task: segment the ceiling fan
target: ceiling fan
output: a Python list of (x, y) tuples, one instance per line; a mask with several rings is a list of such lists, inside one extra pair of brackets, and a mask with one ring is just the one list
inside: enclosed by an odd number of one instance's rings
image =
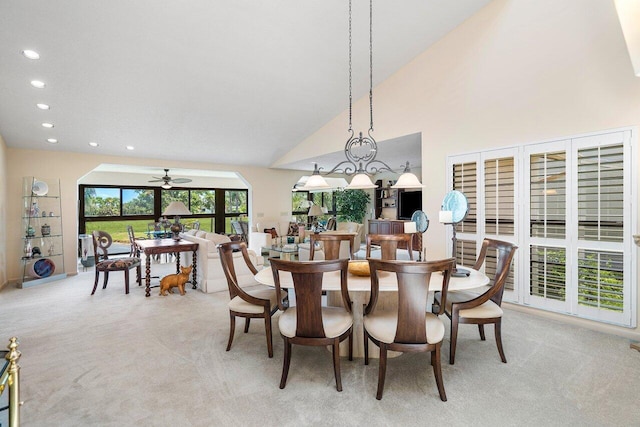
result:
[(166, 175), (162, 177), (153, 177), (154, 179), (147, 182), (163, 182), (162, 188), (167, 189), (171, 188), (173, 184), (181, 184), (190, 182), (193, 180), (186, 178), (173, 178), (168, 175), (169, 169), (164, 169)]

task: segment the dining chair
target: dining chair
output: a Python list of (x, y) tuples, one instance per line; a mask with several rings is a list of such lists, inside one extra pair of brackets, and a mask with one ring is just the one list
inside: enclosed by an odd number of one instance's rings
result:
[(501, 305), (504, 287), (508, 277), (511, 265), (517, 246), (508, 242), (485, 238), (479, 255), (473, 269), (480, 270), (485, 262), (488, 252), (491, 251), (491, 255), (495, 254), (496, 260), (495, 273), (490, 287), (485, 292), (477, 293), (466, 291), (459, 291), (451, 292), (446, 297), (446, 301), (442, 301), (444, 293), (435, 293), (433, 308), (442, 305), (445, 309), (445, 314), (451, 319), (449, 364), (454, 364), (456, 351), (458, 328), (459, 324), (477, 324), (481, 340), (485, 342), (484, 324), (494, 324), (496, 345), (502, 362), (507, 363), (503, 348), (501, 337), (501, 322), (503, 315)]
[(136, 244), (136, 240), (146, 240), (146, 238), (142, 237), (135, 237), (135, 234), (132, 226), (131, 225), (127, 225), (127, 232), (130, 244), (130, 252), (129, 256), (132, 257), (140, 257), (140, 251), (137, 245)]
[(413, 260), (412, 240), (413, 234), (367, 234), (366, 239), (366, 258), (371, 258), (371, 253), (372, 245), (379, 245), (381, 250), (381, 255), (380, 259), (387, 260), (396, 260), (398, 246), (399, 248), (403, 242), (408, 252), (409, 259)]
[(99, 273), (103, 271), (103, 290), (107, 285), (109, 277), (109, 273), (113, 271), (124, 271), (125, 281), (125, 293), (129, 294), (129, 270), (136, 267), (136, 280), (139, 286), (141, 286), (141, 262), (139, 257), (134, 257), (116, 258), (110, 259), (108, 253), (108, 249), (111, 245), (113, 241), (111, 235), (104, 231), (97, 230), (92, 232), (94, 252), (96, 261), (95, 268), (95, 277), (93, 289), (91, 295), (96, 291), (99, 278)]
[[(283, 300), (287, 301), (287, 292), (259, 285), (256, 281), (246, 285), (239, 282), (235, 270), (235, 259), (239, 262), (244, 262), (254, 275), (258, 272), (250, 259), (247, 248), (246, 243), (238, 241), (232, 241), (218, 245), (218, 251), (222, 267), (227, 281), (230, 299), (228, 305), (230, 317), (230, 332), (226, 351), (230, 351), (234, 336), (235, 328), (235, 317), (245, 318), (245, 325), (244, 332), (248, 333), (251, 318), (264, 318), (268, 353), (269, 358), (273, 357), (272, 332), (271, 316), (276, 312), (280, 304), (284, 305)], [(261, 287), (245, 291), (242, 286), (255, 285)], [(238, 257), (234, 257), (235, 252), (241, 252), (242, 261)]]
[(336, 260), (340, 258), (340, 248), (343, 241), (349, 241), (349, 254), (354, 254), (354, 243), (355, 235), (348, 233), (342, 234), (320, 233), (313, 233), (310, 237), (310, 249), (309, 260), (313, 262), (316, 249), (316, 243), (321, 243), (323, 248), (324, 256), (324, 260)]
[[(376, 400), (382, 398), (385, 381), (388, 350), (404, 352), (431, 352), (431, 363), (441, 401), (447, 401), (441, 370), (441, 347), (446, 328), (440, 318), (426, 310), (431, 274), (442, 273), (442, 287), (445, 303), (451, 272), (455, 266), (455, 260), (452, 258), (435, 261), (421, 262), (369, 259), (371, 275), (371, 295), (370, 300), (364, 311), (364, 336), (365, 366), (369, 363), (368, 343), (370, 339), (380, 350), (378, 382)], [(379, 292), (379, 272), (396, 273), (398, 285), (398, 301), (397, 308), (376, 309)]]
[[(309, 262), (287, 261), (270, 258), (274, 282), (276, 290), (280, 292), (280, 272), (291, 272), (296, 300), (296, 305), (292, 307), (279, 306), (283, 311), (278, 322), (281, 335), (284, 341), (284, 352), (283, 369), (280, 384), (280, 389), (284, 389), (286, 385), (290, 364), (292, 344), (312, 346), (332, 346), (334, 373), (337, 391), (342, 391), (340, 368), (340, 355), (339, 344), (349, 337), (349, 360), (352, 360), (353, 350), (353, 320), (351, 312), (351, 301), (348, 293), (347, 284), (348, 259)], [(333, 272), (339, 272), (343, 307), (329, 307), (321, 305), (323, 274)]]

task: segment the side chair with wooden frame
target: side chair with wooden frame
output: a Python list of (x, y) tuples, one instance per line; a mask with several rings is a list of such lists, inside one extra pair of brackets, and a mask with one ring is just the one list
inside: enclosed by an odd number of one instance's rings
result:
[(235, 329), (235, 317), (245, 317), (245, 324), (244, 333), (248, 332), (251, 318), (263, 318), (265, 323), (265, 330), (269, 358), (273, 357), (272, 332), (271, 316), (278, 310), (278, 306), (287, 304), (287, 292), (261, 286), (257, 289), (245, 290), (238, 281), (235, 270), (233, 253), (238, 251), (242, 252), (242, 259), (255, 276), (258, 271), (249, 258), (246, 243), (232, 241), (218, 245), (218, 250), (223, 271), (227, 280), (230, 299), (228, 305), (230, 317), (230, 329), (228, 343), (226, 351), (230, 350), (233, 341)]
[(408, 251), (409, 260), (413, 260), (413, 251), (412, 246), (413, 234), (368, 234), (366, 237), (366, 257), (367, 259), (371, 257), (371, 253), (372, 245), (379, 245), (381, 250), (381, 259), (386, 260), (395, 260), (397, 257), (397, 250), (402, 242)]
[[(286, 385), (290, 364), (292, 344), (312, 346), (332, 346), (334, 373), (337, 391), (342, 391), (340, 368), (340, 356), (339, 343), (349, 338), (349, 360), (352, 360), (353, 342), (353, 319), (351, 311), (351, 301), (348, 293), (347, 282), (348, 260), (314, 261), (305, 262), (287, 261), (270, 258), (275, 287), (280, 293), (280, 272), (288, 272), (292, 275), (296, 300), (296, 306), (291, 307), (279, 306), (283, 311), (279, 319), (279, 329), (284, 342), (284, 352), (283, 369), (280, 384), (280, 389), (284, 389)], [(321, 305), (323, 274), (337, 271), (340, 273), (341, 293), (344, 307), (327, 307)]]
[(497, 255), (495, 274), (490, 288), (481, 294), (465, 291), (450, 292), (443, 304), (443, 294), (435, 293), (433, 309), (439, 306), (444, 306), (446, 315), (451, 319), (449, 364), (454, 364), (455, 360), (458, 328), (459, 324), (477, 324), (481, 340), (485, 341), (484, 324), (494, 324), (496, 345), (502, 362), (507, 363), (503, 348), (501, 336), (501, 324), (503, 313), (501, 305), (504, 287), (508, 277), (511, 264), (517, 248), (514, 244), (498, 240), (485, 238), (479, 255), (473, 269), (480, 270), (485, 262), (488, 250)]
[(340, 248), (343, 241), (349, 241), (349, 254), (354, 254), (354, 244), (355, 236), (352, 234), (341, 234), (319, 233), (315, 233), (310, 235), (310, 250), (309, 259), (310, 261), (314, 260), (316, 242), (320, 242), (323, 244), (324, 260), (336, 260), (340, 258)]
[[(376, 399), (382, 398), (385, 381), (388, 350), (404, 352), (431, 352), (431, 363), (441, 401), (447, 401), (441, 370), (441, 347), (445, 332), (445, 328), (441, 319), (434, 314), (426, 312), (431, 273), (442, 272), (442, 289), (445, 301), (451, 273), (455, 266), (455, 260), (451, 258), (442, 260), (418, 263), (410, 261), (392, 261), (369, 259), (371, 275), (371, 295), (369, 303), (364, 310), (364, 334), (365, 366), (369, 363), (368, 341), (371, 340), (380, 350), (378, 383)], [(379, 292), (379, 272), (390, 272), (396, 274), (398, 283), (398, 309), (376, 310)]]

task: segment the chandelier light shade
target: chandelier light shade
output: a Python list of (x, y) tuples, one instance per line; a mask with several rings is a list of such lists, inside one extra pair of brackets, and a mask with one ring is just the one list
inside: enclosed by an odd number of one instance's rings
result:
[(403, 189), (414, 189), (423, 188), (424, 186), (419, 180), (415, 174), (411, 173), (410, 165), (408, 161), (402, 174), (397, 181), (396, 184), (392, 185), (391, 188), (398, 189), (402, 188)]
[[(369, 64), (370, 68), (369, 83), (370, 125), (366, 137), (363, 132), (354, 133), (352, 123), (352, 1), (349, 0), (349, 18), (348, 22), (349, 44), (348, 48), (349, 68), (349, 137), (344, 148), (345, 160), (339, 163), (325, 174), (340, 173), (353, 177), (352, 182), (344, 188), (351, 189), (372, 189), (378, 187), (371, 181), (371, 176), (383, 171), (395, 172), (387, 163), (376, 159), (378, 150), (376, 142), (372, 134), (374, 129), (373, 124), (373, 39), (372, 35), (373, 15), (372, 0), (370, 0), (369, 29)], [(317, 190), (331, 188), (320, 174), (320, 169), (316, 163), (313, 174), (302, 190)], [(407, 162), (404, 173), (393, 188), (421, 188), (422, 186), (416, 176), (410, 173)]]

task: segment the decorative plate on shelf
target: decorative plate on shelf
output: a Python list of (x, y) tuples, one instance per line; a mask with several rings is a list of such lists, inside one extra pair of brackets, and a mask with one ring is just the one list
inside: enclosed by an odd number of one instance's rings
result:
[(43, 196), (47, 194), (48, 192), (48, 185), (43, 181), (34, 181), (33, 185), (32, 186), (32, 191), (35, 195), (39, 196)]

